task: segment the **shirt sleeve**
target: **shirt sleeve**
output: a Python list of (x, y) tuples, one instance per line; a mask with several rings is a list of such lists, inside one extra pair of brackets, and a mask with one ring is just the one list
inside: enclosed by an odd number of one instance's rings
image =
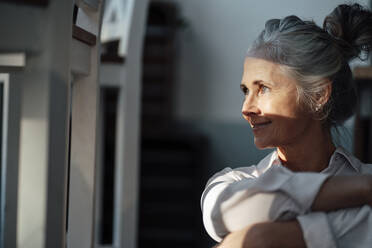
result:
[(328, 217), (326, 213), (320, 212), (314, 212), (307, 214), (298, 216), (297, 219), (301, 227), (303, 235), (307, 248), (335, 248), (337, 247), (335, 239), (330, 224), (329, 226)]
[(232, 170), (228, 168), (217, 174), (210, 179), (202, 195), (201, 204), (203, 215), (203, 220), (206, 230), (211, 237), (218, 242), (222, 240), (224, 236), (231, 232), (252, 224), (269, 221), (292, 219), (298, 215), (302, 215), (308, 212), (321, 186), (328, 177), (326, 174), (312, 173), (294, 173), (281, 166), (273, 166), (259, 177), (255, 177), (253, 170), (249, 173), (238, 170)]
[(342, 209), (340, 210), (327, 213), (321, 212), (315, 212), (296, 217), (301, 227), (306, 245), (309, 248), (347, 248), (351, 247), (366, 248), (370, 248), (372, 243), (372, 237), (371, 233), (372, 229), (372, 214), (371, 207), (365, 205), (359, 208)]
[(359, 208), (346, 209), (330, 212), (328, 215), (329, 222), (332, 229), (335, 237), (338, 241), (338, 247), (342, 248), (351, 247), (366, 248), (370, 248), (372, 243), (372, 237), (371, 233), (372, 229), (372, 211), (371, 206), (365, 205)]

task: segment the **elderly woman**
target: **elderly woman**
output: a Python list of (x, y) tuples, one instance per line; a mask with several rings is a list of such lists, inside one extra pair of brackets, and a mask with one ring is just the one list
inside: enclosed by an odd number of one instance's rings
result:
[(209, 181), (203, 193), (201, 201), (205, 228), (211, 237), (220, 243), (219, 247), (372, 247), (372, 174), (372, 166), (362, 163), (342, 148), (334, 146), (330, 130), (340, 124), (352, 115), (356, 104), (356, 95), (348, 62), (352, 59), (368, 53), (372, 43), (372, 14), (357, 4), (339, 6), (325, 19), (323, 29), (317, 26), (314, 22), (304, 21), (294, 15), (266, 22), (265, 28), (248, 52), (245, 62), (241, 88), (245, 97), (242, 109), (243, 116), (253, 129), (255, 145), (260, 149), (277, 148), (255, 166), (233, 169), (227, 168), (213, 176)]

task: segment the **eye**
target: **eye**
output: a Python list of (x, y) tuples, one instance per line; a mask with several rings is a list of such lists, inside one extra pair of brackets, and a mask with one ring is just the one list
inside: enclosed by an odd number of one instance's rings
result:
[(249, 91), (248, 92), (248, 88), (244, 85), (242, 84), (241, 83), (240, 88), (244, 95), (247, 95)]
[(269, 89), (268, 87), (264, 85), (260, 85), (259, 90), (259, 94), (265, 94), (269, 92), (270, 91), (270, 87)]

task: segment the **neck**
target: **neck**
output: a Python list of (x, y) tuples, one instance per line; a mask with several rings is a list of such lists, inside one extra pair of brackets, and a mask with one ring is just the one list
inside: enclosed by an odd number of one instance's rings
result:
[(324, 129), (319, 122), (319, 125), (312, 125), (312, 131), (307, 133), (303, 136), (290, 144), (285, 145), (280, 147), (277, 147), (278, 155), (284, 166), (293, 171), (298, 171), (319, 172), (326, 168), (328, 165), (330, 158), (334, 151), (335, 147), (332, 141), (331, 135), (329, 130), (324, 130)]

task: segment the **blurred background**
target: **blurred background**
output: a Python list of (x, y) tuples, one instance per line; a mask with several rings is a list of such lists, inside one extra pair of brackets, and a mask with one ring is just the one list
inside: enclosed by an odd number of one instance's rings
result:
[[(204, 230), (201, 217), (200, 196), (208, 179), (216, 172), (226, 167), (238, 167), (256, 164), (271, 150), (256, 150), (250, 128), (241, 115), (242, 94), (239, 88), (246, 50), (260, 33), (268, 19), (296, 15), (304, 19), (313, 20), (321, 26), (326, 15), (345, 1), (337, 0), (227, 1), (215, 0), (0, 0), (0, 112), (1, 118), (0, 247), (96, 247), (155, 248), (212, 247), (214, 243)], [(335, 141), (365, 162), (372, 162), (370, 150), (372, 143), (372, 97), (370, 60), (351, 62), (359, 97), (359, 106), (356, 114), (335, 133)], [(369, 8), (370, 0), (355, 1)]]

